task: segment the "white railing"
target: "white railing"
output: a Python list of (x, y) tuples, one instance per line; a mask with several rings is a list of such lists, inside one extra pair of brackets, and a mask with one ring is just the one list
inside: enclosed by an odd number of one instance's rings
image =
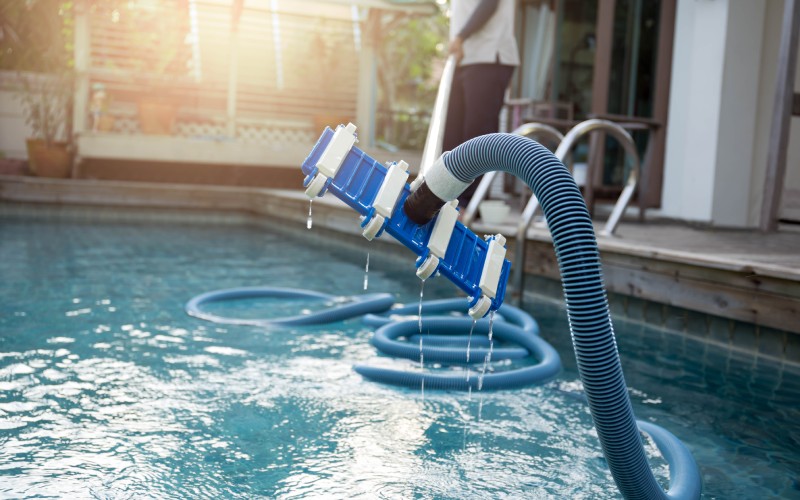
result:
[[(359, 59), (349, 6), (328, 6), (324, 17), (301, 13), (292, 4), (290, 12), (246, 7), (240, 16), (236, 37), (231, 29), (231, 7), (208, 0), (190, 1), (190, 9), (169, 8), (158, 15), (172, 20), (172, 26), (182, 35), (164, 41), (156, 54), (141, 53), (150, 46), (145, 42), (150, 26), (131, 27), (123, 16), (132, 14), (123, 9), (113, 17), (106, 13), (89, 13), (89, 50), (88, 85), (90, 89), (102, 84), (108, 99), (103, 112), (113, 118), (112, 133), (135, 134), (140, 132), (137, 106), (141, 96), (159, 94), (179, 108), (171, 135), (248, 141), (311, 142), (320, 133), (317, 117), (324, 115), (330, 120), (355, 119)], [(164, 61), (175, 55), (168, 72), (154, 73), (153, 68), (164, 64), (141, 64), (144, 59)], [(87, 125), (92, 123), (90, 97), (84, 106)]]

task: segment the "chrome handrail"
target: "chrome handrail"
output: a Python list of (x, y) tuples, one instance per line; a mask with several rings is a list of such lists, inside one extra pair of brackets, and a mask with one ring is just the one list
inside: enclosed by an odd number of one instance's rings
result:
[(433, 163), (441, 156), (450, 95), (454, 74), (457, 64), (455, 56), (450, 55), (447, 59), (444, 67), (432, 113), (425, 144), (420, 163), (420, 173), (418, 177), (421, 179)]
[[(619, 141), (632, 163), (632, 167), (627, 179), (626, 184), (615, 205), (609, 218), (600, 234), (604, 236), (612, 236), (620, 219), (634, 192), (640, 176), (640, 160), (634, 141), (628, 132), (621, 126), (611, 121), (599, 119), (590, 119), (576, 125), (566, 134), (556, 150), (555, 155), (562, 163), (580, 138), (592, 132), (599, 131), (604, 131)], [(518, 303), (522, 302), (526, 238), (528, 230), (536, 212), (539, 208), (538, 200), (532, 195), (522, 214), (517, 228), (515, 250), (515, 263), (513, 277), (513, 290), (518, 296)]]
[[(488, 173), (484, 174), (470, 201), (464, 211), (462, 217), (462, 223), (465, 225), (470, 225), (474, 218), (479, 205), (483, 201), (487, 194), (491, 185), (498, 173), (496, 170)], [(531, 122), (521, 125), (511, 133), (528, 137), (535, 134), (539, 134), (553, 140), (557, 144), (561, 143), (564, 137), (562, 133), (553, 127), (542, 123)]]
[[(630, 134), (620, 125), (609, 120), (597, 119), (591, 119), (580, 123), (571, 129), (566, 135), (554, 155), (563, 162), (572, 149), (583, 136), (595, 131), (604, 131), (617, 140), (623, 148), (631, 162), (631, 168), (622, 192), (619, 197), (609, 218), (600, 234), (604, 236), (612, 236), (623, 213), (630, 201), (640, 178), (641, 163), (636, 146)], [(592, 181), (587, 178), (587, 182)]]

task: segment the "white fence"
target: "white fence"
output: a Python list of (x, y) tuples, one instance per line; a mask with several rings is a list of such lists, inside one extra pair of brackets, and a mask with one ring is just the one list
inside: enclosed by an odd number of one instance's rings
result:
[[(273, 2), (264, 8), (244, 7), (236, 32), (232, 31), (231, 6), (208, 0), (194, 0), (157, 12), (91, 12), (88, 17), (89, 41), (88, 88), (96, 90), (98, 82), (104, 86), (108, 101), (104, 112), (114, 119), (109, 132), (129, 135), (141, 133), (138, 103), (144, 96), (164, 98), (177, 106), (177, 117), (171, 132), (173, 136), (262, 143), (311, 142), (319, 135), (317, 122), (327, 117), (355, 119), (360, 41), (359, 24), (350, 6), (307, 2)], [(87, 98), (84, 111), (89, 129), (92, 122), (90, 114), (91, 98)], [(142, 19), (169, 20), (149, 26), (141, 24)]]

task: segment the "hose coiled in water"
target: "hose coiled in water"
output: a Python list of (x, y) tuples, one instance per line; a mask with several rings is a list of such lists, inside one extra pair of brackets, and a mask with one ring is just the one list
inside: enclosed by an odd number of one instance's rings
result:
[[(425, 176), (430, 191), (443, 202), (452, 200), (479, 175), (496, 170), (510, 173), (524, 180), (539, 200), (550, 229), (561, 274), (573, 343), (579, 371), (602, 448), (617, 486), (625, 498), (699, 498), (702, 484), (696, 463), (684, 445), (670, 433), (660, 428), (653, 435), (650, 431), (656, 426), (646, 424), (641, 427), (651, 435), (665, 456), (669, 455), (671, 478), (669, 491), (665, 493), (652, 474), (644, 451), (622, 372), (604, 286), (598, 248), (591, 219), (580, 191), (569, 171), (548, 149), (525, 137), (508, 134), (490, 134), (473, 139), (444, 154)], [(406, 203), (407, 207), (419, 202), (411, 195)]]
[[(557, 375), (562, 367), (560, 357), (555, 349), (539, 337), (539, 326), (529, 314), (511, 305), (503, 304), (496, 313), (492, 324), (485, 318), (474, 323), (466, 314), (464, 298), (427, 301), (395, 308), (381, 314), (368, 314), (363, 319), (365, 324), (378, 327), (371, 342), (382, 354), (416, 360), (422, 355), (427, 362), (463, 365), (468, 369), (470, 363), (480, 362), (490, 356), (493, 361), (520, 359), (530, 357), (536, 360), (536, 364), (502, 371), (470, 376), (458, 371), (429, 371), (424, 373), (417, 371), (406, 371), (360, 364), (353, 367), (355, 371), (365, 377), (378, 382), (408, 387), (447, 390), (496, 390), (509, 389), (544, 383)], [(488, 333), (491, 328), (496, 339), (520, 346), (489, 348)], [(411, 318), (420, 312), (425, 316), (421, 321)], [(460, 313), (460, 317), (447, 316), (454, 313)], [(399, 341), (400, 336), (408, 341)], [(468, 341), (473, 348), (468, 349)]]
[(320, 310), (310, 314), (279, 318), (259, 319), (235, 318), (218, 315), (202, 311), (202, 305), (210, 303), (243, 299), (266, 298), (278, 298), (282, 299), (293, 298), (336, 301), (337, 297), (309, 290), (272, 287), (242, 287), (211, 291), (194, 297), (185, 305), (186, 314), (216, 323), (259, 326), (276, 325), (313, 325), (330, 323), (370, 313), (378, 313), (389, 309), (394, 303), (393, 295), (386, 293), (378, 293), (352, 297), (351, 301)]

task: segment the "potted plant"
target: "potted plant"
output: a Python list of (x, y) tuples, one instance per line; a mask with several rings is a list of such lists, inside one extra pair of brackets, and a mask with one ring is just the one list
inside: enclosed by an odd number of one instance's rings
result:
[(67, 122), (72, 80), (67, 74), (54, 75), (40, 74), (26, 74), (21, 76), (23, 91), (20, 95), (26, 122), (32, 131), (32, 136), (26, 140), (30, 171), (37, 176), (63, 178), (69, 177), (71, 170), (71, 155), (67, 140)]
[(73, 33), (71, 14), (74, 3), (57, 0), (5, 0), (0, 8), (0, 27), (7, 36), (0, 37), (0, 64), (3, 68), (17, 72), (18, 91), (17, 95), (22, 104), (25, 121), (32, 130), (32, 135), (27, 141), (30, 170), (38, 176), (67, 177), (70, 172), (70, 153), (66, 142), (70, 136), (70, 112), (72, 88), (72, 45)]

